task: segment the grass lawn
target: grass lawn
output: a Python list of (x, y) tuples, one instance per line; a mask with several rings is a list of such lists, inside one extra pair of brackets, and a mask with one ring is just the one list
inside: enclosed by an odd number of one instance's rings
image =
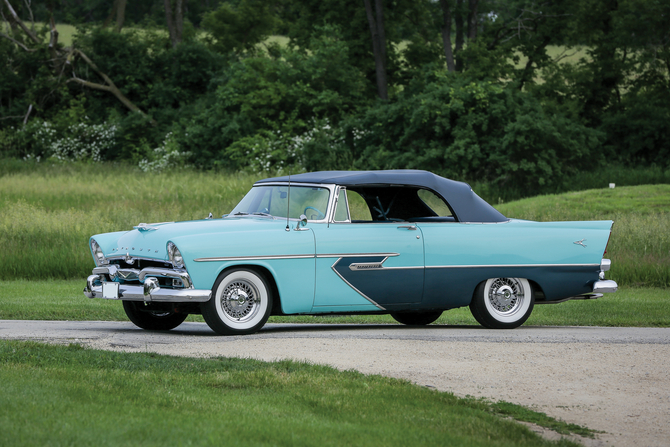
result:
[(492, 404), (479, 400), (458, 398), (449, 393), (435, 391), (400, 380), (290, 361), (268, 363), (246, 359), (196, 359), (144, 354), (119, 353), (84, 349), (77, 345), (49, 346), (27, 342), (0, 341), (0, 381), (4, 384), (0, 397), (0, 443), (4, 446), (47, 445), (87, 445), (104, 446), (127, 445), (275, 445), (438, 446), (523, 446), (576, 445), (564, 440), (557, 442), (546, 441), (525, 427), (503, 416), (538, 422), (563, 433), (574, 432), (592, 436), (588, 429), (562, 423), (512, 404)]

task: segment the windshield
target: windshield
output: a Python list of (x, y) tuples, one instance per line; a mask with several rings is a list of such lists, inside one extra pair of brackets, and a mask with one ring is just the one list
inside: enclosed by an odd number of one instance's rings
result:
[[(252, 215), (266, 215), (286, 218), (289, 203), (288, 186), (254, 186), (250, 191), (231, 212), (229, 216)], [(305, 214), (309, 220), (321, 220), (325, 218), (330, 193), (328, 188), (297, 186), (290, 186), (290, 209), (287, 217), (298, 219), (301, 214)]]

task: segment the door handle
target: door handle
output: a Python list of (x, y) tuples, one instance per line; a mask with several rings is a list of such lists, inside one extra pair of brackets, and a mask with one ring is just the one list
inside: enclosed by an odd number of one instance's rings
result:
[(406, 229), (412, 231), (418, 230), (416, 229), (418, 228), (414, 225), (404, 225), (396, 227), (399, 229)]

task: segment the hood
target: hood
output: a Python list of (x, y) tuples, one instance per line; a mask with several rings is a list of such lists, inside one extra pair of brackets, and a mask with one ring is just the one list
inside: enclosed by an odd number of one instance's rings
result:
[(205, 238), (209, 235), (220, 235), (224, 233), (248, 232), (286, 224), (284, 219), (264, 217), (246, 216), (244, 217), (228, 217), (220, 219), (209, 219), (179, 222), (169, 222), (153, 224), (140, 224), (130, 231), (99, 234), (92, 236), (100, 246), (105, 256), (109, 259), (128, 255), (134, 258), (144, 258), (168, 261), (167, 246), (169, 241), (177, 242), (181, 237), (197, 235)]

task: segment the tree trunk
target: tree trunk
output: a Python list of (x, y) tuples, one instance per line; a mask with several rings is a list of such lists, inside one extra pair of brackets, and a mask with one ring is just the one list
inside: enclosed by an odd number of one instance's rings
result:
[(171, 41), (173, 49), (182, 42), (183, 24), (184, 11), (187, 0), (174, 0), (174, 10), (173, 8), (171, 0), (164, 0), (165, 11), (166, 15), (166, 20)]
[(463, 48), (464, 44), (464, 34), (463, 11), (463, 0), (456, 0), (456, 7), (454, 16), (456, 37), (455, 35), (455, 46), (454, 50), (455, 62), (455, 70), (459, 72), (463, 71), (463, 62), (460, 54)]
[(386, 44), (383, 17), (383, 0), (375, 0), (375, 11), (373, 12), (370, 0), (364, 0), (366, 11), (371, 33), (374, 59), (375, 59), (376, 78), (379, 97), (383, 100), (388, 100), (388, 86), (386, 70)]
[(467, 19), (467, 33), (469, 41), (473, 41), (477, 38), (478, 18), (478, 0), (469, 0), (469, 5)]
[(455, 65), (451, 39), (451, 33), (452, 19), (449, 0), (440, 0), (440, 3), (443, 14), (443, 22), (441, 30), (444, 50), (448, 71), (453, 72), (455, 71)]
[(123, 26), (125, 19), (125, 12), (127, 0), (114, 0), (112, 8), (109, 15), (103, 24), (103, 28), (109, 26), (112, 20), (115, 19), (116, 23), (115, 27), (115, 31), (120, 32)]

